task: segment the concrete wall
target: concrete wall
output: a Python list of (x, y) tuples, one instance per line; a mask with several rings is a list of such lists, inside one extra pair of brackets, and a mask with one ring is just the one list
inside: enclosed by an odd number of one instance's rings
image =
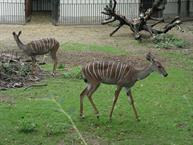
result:
[(23, 0), (0, 0), (0, 23), (13, 23), (24, 24), (25, 22), (25, 1)]
[[(99, 24), (105, 17), (105, 16), (101, 14), (101, 13), (106, 5), (109, 4), (109, 0), (64, 0), (60, 0), (60, 12), (59, 23), (66, 24)], [(124, 15), (129, 18), (131, 18), (135, 17), (139, 15), (139, 6), (140, 0), (119, 0), (116, 8), (117, 12)]]

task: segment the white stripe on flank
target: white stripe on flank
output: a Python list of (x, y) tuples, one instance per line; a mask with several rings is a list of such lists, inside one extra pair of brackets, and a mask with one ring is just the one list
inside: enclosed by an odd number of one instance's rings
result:
[(49, 50), (52, 46), (52, 39), (49, 38), (50, 45), (49, 48)]
[(97, 64), (98, 68), (97, 66), (98, 72), (98, 76), (99, 74), (98, 78), (101, 78), (101, 74), (100, 63), (98, 60), (97, 62), (98, 66)]
[(36, 41), (33, 42), (35, 46), (35, 48), (33, 49), (35, 53), (36, 51), (37, 53), (38, 47)]
[(102, 79), (104, 79), (104, 63), (106, 62), (103, 61), (102, 74)]
[(108, 74), (109, 70), (109, 64), (111, 64), (110, 60), (108, 63), (107, 73), (106, 74), (106, 78), (109, 78), (109, 72)]
[(110, 76), (109, 76), (111, 79), (112, 72), (114, 65), (115, 62), (113, 62), (110, 73)]
[(123, 77), (125, 77), (130, 73), (131, 69), (129, 66), (129, 69), (125, 76)]
[(47, 49), (49, 49), (49, 39), (48, 38), (46, 39), (47, 43)]
[(115, 72), (115, 79), (118, 80), (117, 77), (118, 77), (117, 73), (118, 67), (119, 69), (120, 62), (118, 62), (117, 65)]
[(41, 42), (39, 41), (37, 41), (38, 45), (38, 50), (36, 51), (40, 52), (41, 50)]
[(121, 75), (123, 64), (121, 62), (121, 66), (119, 70), (119, 74), (117, 79), (119, 80)]
[(95, 64), (95, 62), (92, 63), (93, 67), (93, 72), (95, 76), (96, 79), (98, 80), (97, 74), (96, 74), (94, 66)]
[(54, 40), (52, 39), (51, 38), (52, 42), (51, 48), (53, 48), (54, 44)]
[(124, 77), (125, 71), (127, 67), (127, 65), (124, 65), (124, 71), (123, 69), (122, 77)]
[(100, 76), (98, 66), (98, 62), (97, 60), (94, 64), (95, 66), (94, 67), (97, 77), (97, 79), (100, 79)]
[(42, 50), (43, 52), (45, 48), (46, 48), (44, 40), (41, 40), (43, 49)]
[(87, 66), (88, 73), (91, 75), (88, 75), (92, 77), (92, 73), (90, 71), (90, 62)]

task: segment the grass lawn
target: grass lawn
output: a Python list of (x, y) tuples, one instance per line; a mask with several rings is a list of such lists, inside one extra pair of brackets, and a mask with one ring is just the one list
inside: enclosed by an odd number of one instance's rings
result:
[[(79, 94), (84, 89), (85, 85), (83, 80), (70, 77), (63, 76), (55, 78), (49, 78), (39, 83), (47, 83), (48, 85), (43, 87), (24, 89), (12, 89), (0, 92), (0, 145), (60, 145), (64, 144), (68, 145), (87, 144), (92, 145), (97, 144), (106, 145), (108, 144), (117, 145), (193, 145), (193, 70), (193, 61), (189, 58), (180, 53), (174, 51), (170, 53), (163, 51), (159, 54), (176, 62), (166, 68), (169, 75), (166, 79), (155, 73), (151, 74), (147, 79), (140, 81), (134, 86), (133, 91), (136, 107), (140, 116), (140, 123), (135, 120), (133, 111), (127, 100), (124, 90), (121, 93), (114, 111), (112, 122), (108, 121), (108, 116), (112, 103), (115, 87), (110, 85), (102, 85), (96, 92), (93, 97), (96, 104), (100, 112), (100, 120), (97, 119), (86, 96), (84, 100), (85, 120), (79, 120)], [(109, 52), (112, 50), (112, 54), (118, 54), (117, 50), (113, 48), (106, 49), (102, 46), (98, 46), (92, 45), (91, 51), (95, 51), (99, 48), (100, 51)], [(66, 44), (71, 46), (69, 51), (74, 51), (73, 47), (79, 44)], [(85, 45), (81, 44), (79, 49), (83, 51), (88, 51), (83, 49)], [(182, 64), (177, 66), (175, 63)], [(74, 70), (79, 72), (79, 69)]]

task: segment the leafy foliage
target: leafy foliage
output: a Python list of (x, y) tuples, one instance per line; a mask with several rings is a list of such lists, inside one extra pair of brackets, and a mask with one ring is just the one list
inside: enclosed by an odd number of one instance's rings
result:
[(22, 119), (22, 120), (19, 121), (19, 131), (25, 133), (31, 133), (36, 131), (37, 127), (37, 125), (34, 121)]
[(78, 79), (82, 79), (81, 68), (82, 67), (75, 67), (65, 72), (64, 73), (64, 78)]
[(154, 38), (153, 43), (154, 43), (156, 48), (163, 48), (167, 49), (174, 48), (185, 48), (187, 46), (188, 42), (182, 39), (177, 38), (174, 36), (170, 34), (162, 34), (158, 35)]

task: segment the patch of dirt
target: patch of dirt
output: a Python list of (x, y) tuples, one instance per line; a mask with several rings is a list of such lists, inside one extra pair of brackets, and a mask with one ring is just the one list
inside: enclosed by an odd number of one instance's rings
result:
[(15, 103), (15, 99), (12, 97), (8, 96), (4, 96), (0, 95), (0, 103), (4, 103), (13, 104)]
[[(68, 65), (70, 67), (76, 66), (80, 66), (84, 65), (89, 62), (96, 60), (99, 61), (103, 60), (108, 61), (119, 61), (124, 63), (128, 63), (137, 68), (139, 68), (143, 67), (149, 63), (145, 58), (145, 54), (144, 56), (136, 56), (118, 55), (119, 56), (104, 53), (98, 52), (66, 52), (64, 53), (59, 53), (60, 63), (63, 64)], [(164, 64), (166, 61), (166, 59), (158, 57), (159, 56), (155, 55), (158, 60), (159, 60)]]
[(88, 133), (84, 133), (83, 136), (84, 138), (85, 136), (86, 142), (90, 145), (103, 145), (108, 144), (108, 142), (98, 136)]

